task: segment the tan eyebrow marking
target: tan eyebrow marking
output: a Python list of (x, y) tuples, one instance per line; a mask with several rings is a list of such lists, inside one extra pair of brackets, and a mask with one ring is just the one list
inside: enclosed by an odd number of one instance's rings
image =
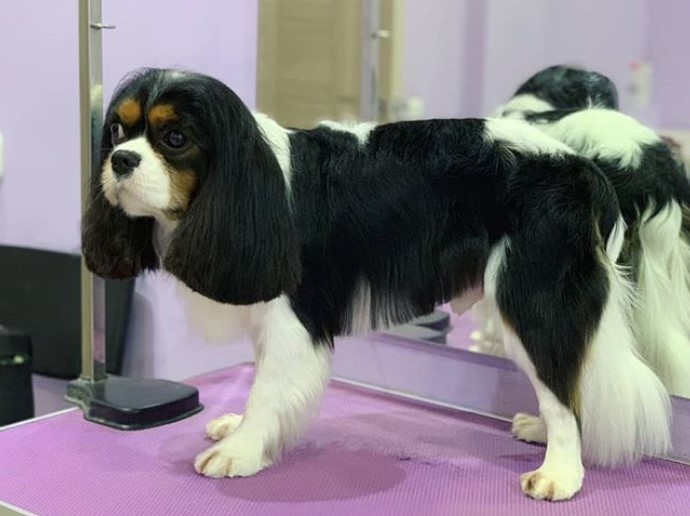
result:
[(156, 126), (160, 126), (172, 121), (178, 120), (178, 118), (173, 105), (169, 104), (160, 104), (151, 108), (148, 113), (148, 118), (149, 124)]
[(126, 125), (133, 125), (139, 121), (141, 117), (141, 106), (138, 100), (129, 98), (123, 101), (115, 110), (122, 123)]

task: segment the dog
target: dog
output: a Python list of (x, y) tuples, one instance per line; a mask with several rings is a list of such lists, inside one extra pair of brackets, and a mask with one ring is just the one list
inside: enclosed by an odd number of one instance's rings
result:
[[(618, 264), (629, 271), (636, 288), (637, 301), (633, 313), (633, 325), (640, 352), (661, 378), (671, 393), (690, 398), (690, 187), (683, 167), (673, 151), (661, 137), (632, 118), (617, 111), (617, 94), (614, 83), (598, 72), (560, 66), (548, 68), (536, 74), (518, 89), (515, 95), (500, 111), (500, 116), (525, 119), (547, 134), (566, 144), (598, 165), (614, 186), (628, 230)], [(499, 354), (502, 337), (496, 327), (496, 308), (482, 302), (474, 311), (480, 321), (479, 343), (474, 350)]]
[(328, 384), (334, 337), (378, 330), (430, 312), (437, 304), (448, 301), (461, 312), (485, 295), (497, 302), (509, 352), (532, 380), (544, 419), (519, 421), (517, 432), (525, 438), (541, 420), (549, 431), (544, 464), (520, 477), (523, 492), (536, 499), (565, 500), (580, 490), (584, 475), (583, 459), (605, 465), (633, 462), (643, 454), (664, 453), (669, 443), (669, 399), (661, 382), (637, 355), (627, 317), (629, 302), (627, 282), (614, 265), (623, 245), (624, 224), (611, 184), (592, 162), (523, 121), (471, 119), (348, 125), (325, 122), (312, 129), (285, 129), (265, 115), (252, 114), (230, 88), (210, 77), (185, 71), (146, 69), (127, 77), (114, 94), (104, 119), (101, 163), (90, 184), (90, 202), (82, 223), (82, 248), (89, 270), (105, 278), (130, 278), (162, 268), (183, 284), (193, 320), (213, 337), (222, 338), (225, 325), (239, 327), (251, 335), (256, 355), (256, 375), (243, 417), (232, 413), (209, 422), (206, 434), (219, 442), (195, 458), (195, 471), (210, 477), (250, 476), (272, 464), (297, 441)]

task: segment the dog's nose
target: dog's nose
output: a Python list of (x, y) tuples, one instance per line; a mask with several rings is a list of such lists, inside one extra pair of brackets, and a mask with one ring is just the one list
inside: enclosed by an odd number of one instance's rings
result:
[(125, 150), (118, 150), (112, 154), (111, 159), (112, 168), (115, 175), (119, 178), (123, 177), (131, 173), (137, 165), (138, 166), (141, 160), (141, 156), (137, 153)]

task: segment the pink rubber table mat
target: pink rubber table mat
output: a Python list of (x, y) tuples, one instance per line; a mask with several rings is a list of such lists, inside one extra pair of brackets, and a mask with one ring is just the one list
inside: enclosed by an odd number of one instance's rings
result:
[(506, 423), (460, 412), (431, 408), (335, 384), (330, 387), (319, 417), (298, 447), (280, 463), (252, 478), (215, 480), (195, 475), (191, 464), (194, 456), (210, 444), (202, 437), (205, 421), (227, 411), (241, 412), (254, 372), (250, 366), (239, 366), (194, 379), (207, 409), (198, 415), (175, 424), (140, 432), (121, 432), (86, 422), (77, 410), (0, 432), (0, 500), (43, 516), (154, 515), (312, 515), (317, 516), (494, 515), (690, 515), (690, 467), (651, 459), (629, 470), (590, 470), (583, 490), (572, 502), (558, 503), (535, 502), (524, 497), (519, 488), (518, 475), (539, 465), (544, 449), (512, 440)]

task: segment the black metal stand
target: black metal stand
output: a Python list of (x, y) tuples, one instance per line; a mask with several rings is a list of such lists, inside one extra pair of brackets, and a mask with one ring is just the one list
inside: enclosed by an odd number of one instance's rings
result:
[(79, 379), (69, 383), (66, 399), (81, 407), (87, 420), (121, 430), (139, 430), (176, 422), (199, 412), (203, 407), (199, 402), (199, 394), (196, 388), (184, 384), (163, 380), (126, 378), (115, 376), (108, 376), (104, 380), (94, 381)]
[[(134, 430), (155, 427), (183, 419), (202, 410), (197, 389), (186, 385), (164, 380), (136, 379), (107, 375), (105, 371), (105, 289), (103, 280), (92, 275), (86, 267), (82, 256), (81, 277), (82, 361), (80, 378), (70, 382), (65, 399), (81, 407), (87, 420), (122, 430)], [(92, 170), (99, 166), (96, 158), (100, 147), (100, 130), (103, 122), (102, 75), (102, 45), (101, 30), (114, 27), (101, 22), (101, 0), (79, 0), (80, 113), (82, 186), (82, 214), (87, 207)]]

